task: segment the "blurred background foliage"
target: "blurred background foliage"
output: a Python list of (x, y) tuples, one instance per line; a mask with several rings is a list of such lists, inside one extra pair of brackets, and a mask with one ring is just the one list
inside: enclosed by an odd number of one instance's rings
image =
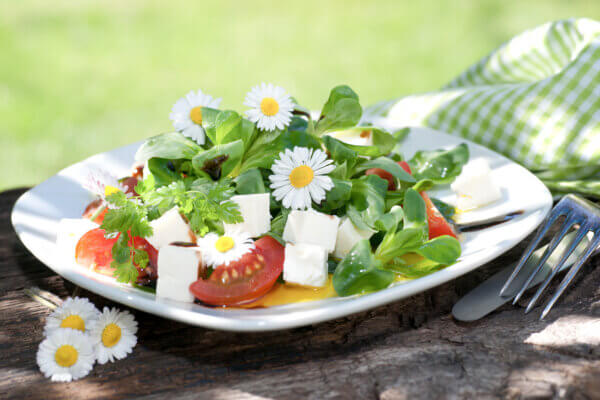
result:
[(551, 0), (357, 1), (352, 0), (276, 2), (272, 1), (161, 1), (7, 0), (0, 3), (0, 189), (36, 184), (68, 165), (85, 157), (172, 129), (168, 116), (172, 104), (191, 89), (201, 88), (211, 95), (224, 98), (221, 106), (241, 110), (245, 93), (256, 83), (267, 81), (283, 86), (304, 105), (314, 109), (321, 106), (333, 85), (346, 82), (359, 93), (363, 105), (411, 93), (436, 89), (515, 34), (550, 20), (572, 17), (600, 18), (600, 1)]

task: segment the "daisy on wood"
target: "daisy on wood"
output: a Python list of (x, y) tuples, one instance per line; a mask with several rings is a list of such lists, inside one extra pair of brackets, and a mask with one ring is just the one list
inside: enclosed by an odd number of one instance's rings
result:
[(47, 317), (44, 333), (47, 336), (57, 329), (64, 328), (70, 328), (84, 332), (89, 331), (91, 325), (98, 317), (99, 311), (88, 299), (76, 297), (67, 299)]
[(113, 363), (115, 359), (123, 359), (130, 353), (137, 343), (137, 339), (136, 335), (138, 326), (132, 314), (127, 311), (120, 311), (115, 308), (111, 309), (105, 307), (95, 323), (91, 326), (90, 336), (95, 346), (95, 350), (98, 363), (103, 364), (109, 361)]
[(52, 332), (40, 345), (37, 354), (37, 363), (42, 373), (53, 381), (68, 382), (84, 377), (91, 371), (95, 361), (94, 346), (87, 335), (78, 330), (72, 329), (59, 329)]

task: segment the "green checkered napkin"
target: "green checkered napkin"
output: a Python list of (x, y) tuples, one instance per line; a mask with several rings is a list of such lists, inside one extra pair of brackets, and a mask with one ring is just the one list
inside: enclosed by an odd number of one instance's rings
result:
[(425, 126), (466, 138), (490, 148), (520, 163), (540, 177), (548, 187), (556, 193), (579, 193), (600, 198), (600, 23), (587, 19), (572, 19), (548, 23), (520, 34), (471, 67), (439, 91), (374, 104), (365, 111), (365, 118), (373, 122), (379, 117), (388, 117), (395, 125), (412, 126)]

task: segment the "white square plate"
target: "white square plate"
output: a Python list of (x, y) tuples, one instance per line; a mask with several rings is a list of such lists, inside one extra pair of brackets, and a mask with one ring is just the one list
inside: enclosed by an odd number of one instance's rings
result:
[[(131, 169), (135, 152), (141, 143), (137, 143), (94, 156), (73, 165), (23, 194), (15, 205), (12, 214), (12, 222), (21, 241), (37, 258), (58, 274), (77, 285), (112, 300), (149, 313), (203, 327), (234, 331), (264, 331), (291, 328), (333, 319), (366, 310), (410, 296), (446, 282), (473, 270), (515, 246), (537, 227), (551, 208), (552, 198), (546, 187), (529, 171), (497, 153), (466, 140), (424, 128), (413, 128), (403, 144), (404, 155), (409, 159), (417, 150), (432, 150), (468, 143), (472, 159), (478, 157), (486, 158), (493, 170), (494, 178), (501, 187), (503, 199), (493, 204), (461, 215), (463, 220), (480, 220), (523, 209), (524, 214), (506, 223), (463, 235), (461, 241), (463, 252), (457, 263), (425, 277), (396, 284), (384, 290), (367, 295), (337, 298), (258, 309), (234, 309), (210, 308), (201, 305), (158, 299), (152, 294), (116, 282), (111, 278), (97, 274), (77, 265), (71, 255), (60, 254), (55, 244), (58, 224), (61, 218), (79, 218), (86, 206), (93, 198), (81, 185), (91, 168), (102, 168), (120, 176), (126, 176)], [(448, 187), (432, 191), (433, 196), (450, 203), (455, 201)]]

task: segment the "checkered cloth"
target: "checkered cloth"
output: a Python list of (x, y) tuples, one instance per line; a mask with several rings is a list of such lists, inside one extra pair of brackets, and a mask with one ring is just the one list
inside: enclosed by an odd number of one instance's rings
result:
[(488, 147), (518, 162), (535, 173), (556, 193), (578, 193), (600, 197), (600, 23), (587, 19), (571, 19), (548, 23), (518, 35), (471, 67), (439, 91), (406, 97), (373, 105), (365, 111), (365, 119), (374, 122), (385, 116), (396, 126), (425, 126), (463, 137)]

